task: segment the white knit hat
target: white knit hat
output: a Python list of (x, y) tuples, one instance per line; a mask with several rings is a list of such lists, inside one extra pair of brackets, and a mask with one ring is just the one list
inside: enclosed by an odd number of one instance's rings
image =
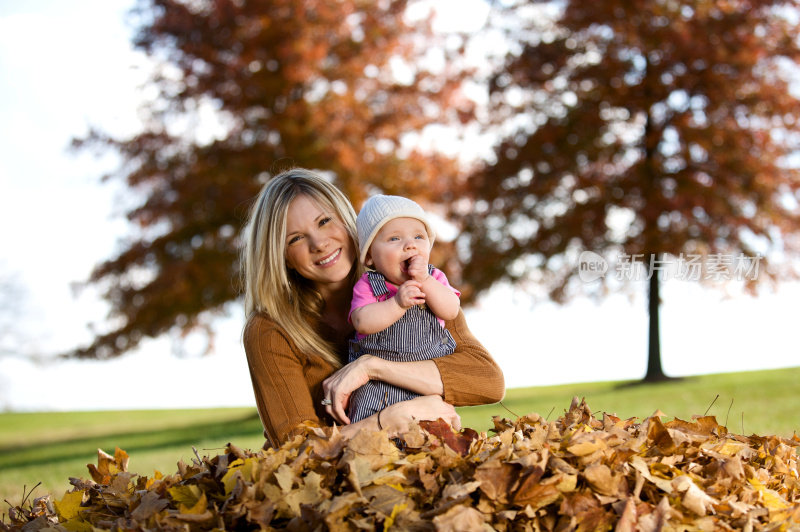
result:
[(369, 198), (362, 208), (357, 217), (357, 228), (360, 252), (360, 261), (364, 263), (370, 246), (376, 235), (385, 224), (394, 219), (401, 218), (411, 218), (419, 220), (425, 225), (431, 245), (435, 238), (435, 233), (423, 209), (415, 202), (405, 197), (384, 195), (376, 195)]

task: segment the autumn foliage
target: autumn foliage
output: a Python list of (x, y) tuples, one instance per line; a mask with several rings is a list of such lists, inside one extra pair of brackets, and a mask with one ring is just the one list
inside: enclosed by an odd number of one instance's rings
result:
[[(709, 265), (715, 255), (765, 258), (757, 279), (747, 281), (754, 292), (757, 281), (793, 278), (798, 271), (789, 259), (800, 251), (796, 235), (800, 229), (800, 171), (793, 159), (798, 149), (800, 102), (790, 88), (800, 56), (796, 3), (782, 0), (724, 1), (693, 0), (637, 2), (615, 0), (550, 2), (502, 1), (501, 14), (509, 20), (509, 38), (515, 45), (489, 79), (489, 118), (503, 138), (495, 147), (494, 157), (470, 176), (461, 192), (475, 199), (460, 211), (464, 228), (458, 248), (468, 250), (460, 287), (468, 293), (484, 290), (500, 280), (546, 288), (554, 299), (562, 301), (586, 287), (577, 281), (579, 253), (587, 250), (605, 256), (611, 271), (592, 286), (599, 294), (620, 284), (620, 276), (611, 274), (631, 256), (646, 264), (693, 255)], [(646, 380), (663, 379), (658, 332), (658, 274), (649, 277), (650, 341)]]
[(476, 202), (463, 212), (464, 241), (471, 253), (464, 276), (479, 289), (499, 281), (531, 278), (551, 287), (553, 297), (564, 298), (567, 282), (576, 276), (575, 259), (583, 249), (607, 255), (612, 264), (616, 255), (666, 253), (671, 255), (727, 253), (753, 256), (773, 245), (786, 244), (800, 227), (800, 171), (791, 159), (798, 148), (800, 101), (789, 89), (800, 57), (794, 2), (775, 0), (709, 2), (705, 0), (654, 2), (601, 1), (531, 2), (523, 0), (503, 3), (502, 15), (514, 21), (508, 36), (516, 45), (489, 79), (489, 118), (502, 136), (491, 158), (468, 179), (461, 193), (470, 194)]
[[(108, 177), (124, 182), (127, 193), (122, 204), (132, 232), (115, 253), (96, 266), (87, 283), (98, 287), (110, 305), (109, 324), (98, 330), (93, 342), (70, 353), (79, 357), (109, 359), (136, 347), (143, 339), (210, 328), (214, 318), (241, 293), (237, 281), (239, 244), (248, 209), (262, 185), (278, 172), (296, 165), (321, 171), (346, 193), (357, 209), (370, 190), (407, 194), (419, 200), (442, 197), (455, 170), (452, 161), (408, 141), (407, 135), (421, 135), (428, 125), (458, 122), (472, 111), (468, 101), (460, 96), (461, 66), (430, 28), (427, 18), (407, 19), (408, 0), (377, 2), (309, 0), (281, 0), (190, 2), (179, 0), (143, 0), (138, 6), (136, 47), (156, 63), (148, 88), (157, 96), (142, 103), (143, 129), (130, 137), (116, 137), (100, 130), (74, 142), (81, 149), (93, 148), (120, 155), (120, 167)], [(431, 56), (444, 66), (431, 68)]]
[(59, 498), (43, 497), (9, 510), (10, 523), (0, 526), (6, 530), (52, 526), (58, 530), (90, 530), (96, 528), (190, 530), (276, 528), (295, 530), (623, 530), (792, 530), (800, 528), (800, 483), (796, 459), (800, 438), (731, 434), (711, 416), (665, 421), (660, 411), (640, 422), (607, 414), (596, 418), (585, 403), (576, 399), (562, 417), (550, 422), (533, 413), (513, 421), (495, 417), (493, 435), (479, 434), (469, 428), (457, 433), (441, 421), (417, 424), (400, 440), (390, 440), (384, 432), (362, 432), (347, 442), (336, 429), (304, 425), (304, 432), (278, 449), (250, 452), (229, 444), (224, 454), (178, 463), (178, 471), (171, 475), (139, 476), (128, 471), (128, 454), (118, 449), (113, 457), (99, 451), (98, 466), (90, 465), (91, 480), (71, 479), (74, 489)]

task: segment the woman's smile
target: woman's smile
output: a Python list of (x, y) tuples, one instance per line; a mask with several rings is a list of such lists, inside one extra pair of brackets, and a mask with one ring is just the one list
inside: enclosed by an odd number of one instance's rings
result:
[(339, 257), (341, 253), (341, 248), (339, 248), (326, 257), (316, 262), (317, 265), (324, 267), (332, 265)]

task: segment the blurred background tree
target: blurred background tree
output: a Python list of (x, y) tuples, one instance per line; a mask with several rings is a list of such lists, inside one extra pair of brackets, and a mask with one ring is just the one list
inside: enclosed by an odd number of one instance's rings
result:
[(237, 246), (250, 202), (270, 176), (292, 165), (321, 170), (346, 192), (357, 208), (371, 190), (411, 195), (420, 200), (445, 197), (456, 163), (414, 143), (429, 124), (453, 124), (471, 117), (472, 107), (460, 94), (461, 64), (456, 58), (464, 42), (455, 35), (445, 41), (433, 34), (425, 14), (410, 18), (406, 0), (365, 1), (273, 0), (190, 2), (175, 0), (141, 0), (136, 12), (139, 31), (135, 44), (159, 65), (148, 87), (156, 92), (142, 107), (144, 129), (133, 138), (115, 138), (99, 130), (75, 141), (75, 147), (115, 151), (123, 162), (112, 178), (122, 179), (133, 193), (127, 216), (134, 230), (117, 255), (97, 265), (87, 282), (101, 287), (110, 306), (110, 330), (98, 332), (93, 343), (71, 354), (78, 357), (109, 358), (135, 347), (143, 338), (209, 328), (214, 317), (236, 298)]
[(35, 359), (38, 355), (30, 349), (31, 340), (25, 332), (20, 329), (20, 325), (28, 313), (26, 306), (27, 296), (26, 291), (17, 274), (7, 270), (3, 265), (0, 269), (0, 357), (17, 356)]
[[(579, 254), (588, 249), (607, 258), (639, 255), (644, 265), (657, 265), (649, 280), (650, 334), (646, 380), (663, 380), (658, 333), (658, 265), (671, 256), (727, 254), (750, 258), (773, 249), (797, 249), (792, 236), (799, 228), (800, 172), (790, 159), (800, 143), (800, 103), (790, 91), (790, 79), (798, 73), (797, 2), (776, 1), (655, 0), (644, 2), (607, 0), (550, 2), (512, 1), (499, 4), (495, 24), (504, 29), (514, 47), (489, 81), (489, 125), (502, 137), (492, 158), (470, 176), (465, 185), (473, 201), (456, 207), (464, 229), (459, 244), (463, 254), (464, 279), (475, 294), (502, 280), (517, 283), (533, 281), (550, 288), (551, 297), (562, 301), (572, 293)], [(760, 279), (785, 275), (762, 261)], [(602, 280), (604, 291), (612, 283), (613, 271)]]
[[(264, 182), (288, 165), (320, 169), (345, 191), (357, 207), (373, 191), (408, 195), (450, 211), (450, 218), (463, 233), (454, 244), (436, 244), (437, 258), (463, 290), (466, 302), (501, 281), (546, 286), (552, 298), (562, 302), (576, 292), (577, 257), (587, 249), (607, 257), (639, 256), (644, 265), (682, 256), (724, 254), (753, 258), (775, 249), (796, 250), (792, 235), (798, 228), (798, 170), (789, 158), (798, 146), (798, 99), (789, 91), (798, 58), (796, 2), (758, 1), (655, 0), (647, 2), (504, 1), (494, 3), (484, 32), (503, 33), (507, 54), (475, 71), (467, 51), (477, 36), (433, 33), (430, 22), (432, 2), (417, 0), (372, 1), (272, 0), (189, 2), (174, 0), (141, 0), (137, 11), (139, 32), (135, 44), (159, 65), (148, 87), (156, 90), (142, 108), (143, 130), (133, 138), (115, 138), (98, 130), (75, 142), (77, 147), (116, 151), (123, 161), (111, 178), (124, 180), (133, 197), (126, 209), (133, 231), (117, 255), (98, 265), (87, 282), (101, 287), (111, 306), (110, 330), (100, 331), (92, 344), (71, 354), (108, 359), (136, 346), (143, 338), (207, 328), (236, 296), (237, 247), (248, 206)], [(494, 154), (468, 168), (424, 144), (426, 130), (458, 137), (478, 127)], [(647, 380), (663, 379), (658, 334), (658, 271), (649, 281), (650, 340)], [(487, 87), (487, 100), (476, 105), (465, 96), (464, 85)], [(788, 273), (772, 264), (761, 263), (761, 278), (779, 278)], [(604, 276), (601, 291), (613, 288), (613, 275)], [(465, 147), (467, 157), (481, 151), (474, 145)], [(497, 49), (484, 52), (497, 59)]]

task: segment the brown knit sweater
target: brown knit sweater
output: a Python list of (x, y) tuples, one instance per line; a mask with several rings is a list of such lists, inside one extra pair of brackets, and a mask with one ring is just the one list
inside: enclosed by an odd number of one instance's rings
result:
[[(333, 368), (319, 357), (300, 352), (284, 330), (265, 315), (253, 315), (245, 326), (243, 340), (258, 409), (268, 442), (274, 447), (282, 443), (299, 423), (309, 420), (325, 424), (334, 423), (321, 405), (323, 380), (333, 373)], [(445, 401), (455, 406), (462, 406), (495, 403), (501, 400), (505, 393), (503, 374), (491, 356), (469, 331), (462, 310), (458, 316), (445, 324), (456, 342), (456, 351), (450, 355), (434, 359), (441, 375)], [(346, 359), (346, 346), (342, 346), (344, 358)]]

